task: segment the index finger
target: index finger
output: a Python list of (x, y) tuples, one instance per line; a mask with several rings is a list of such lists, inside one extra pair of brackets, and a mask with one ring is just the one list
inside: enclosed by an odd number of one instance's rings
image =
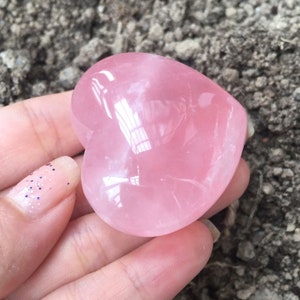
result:
[(73, 131), (70, 119), (70, 105), (72, 91), (63, 93), (40, 97), (35, 98), (14, 104), (0, 109), (0, 147), (1, 151), (0, 160), (0, 190), (12, 185), (36, 168), (52, 160), (57, 157), (65, 155), (73, 156), (82, 150), (82, 147)]

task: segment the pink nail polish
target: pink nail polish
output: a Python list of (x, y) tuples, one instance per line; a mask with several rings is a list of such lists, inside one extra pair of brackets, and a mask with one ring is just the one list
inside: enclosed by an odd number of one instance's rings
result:
[(78, 167), (74, 160), (68, 157), (61, 157), (41, 167), (25, 178), (14, 187), (10, 191), (7, 195), (8, 200), (24, 213), (34, 218), (39, 216), (57, 204), (69, 195), (77, 184), (79, 180), (79, 172)]

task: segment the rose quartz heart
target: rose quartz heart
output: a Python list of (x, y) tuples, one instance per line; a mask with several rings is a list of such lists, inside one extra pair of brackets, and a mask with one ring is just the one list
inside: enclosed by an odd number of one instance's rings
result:
[(152, 54), (140, 53), (127, 53), (112, 56), (102, 60), (90, 68), (79, 81), (74, 90), (72, 100), (72, 119), (76, 133), (86, 149), (82, 167), (82, 182), (85, 195), (95, 211), (102, 219), (113, 227), (126, 233), (142, 236), (155, 236), (170, 233), (186, 226), (199, 218), (216, 202), (231, 180), (240, 159), (247, 132), (247, 117), (244, 109), (235, 99), (208, 78), (196, 71), (178, 62)]

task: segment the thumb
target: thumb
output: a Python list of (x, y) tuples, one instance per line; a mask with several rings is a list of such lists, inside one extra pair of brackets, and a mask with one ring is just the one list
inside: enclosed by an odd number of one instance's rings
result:
[(48, 254), (62, 233), (68, 222), (71, 215), (74, 204), (75, 196), (75, 188), (79, 181), (79, 169), (74, 160), (68, 157), (61, 157), (35, 171), (10, 190), (7, 195), (0, 200), (0, 299), (5, 296), (27, 279), (42, 262)]

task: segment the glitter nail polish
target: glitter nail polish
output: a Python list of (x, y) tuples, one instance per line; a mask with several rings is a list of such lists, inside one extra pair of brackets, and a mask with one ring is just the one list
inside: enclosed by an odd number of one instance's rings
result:
[(7, 195), (8, 200), (24, 213), (34, 218), (39, 216), (54, 206), (70, 194), (78, 182), (79, 180), (79, 174), (78, 167), (74, 160), (68, 157), (61, 157), (41, 167), (29, 175), (11, 189)]

